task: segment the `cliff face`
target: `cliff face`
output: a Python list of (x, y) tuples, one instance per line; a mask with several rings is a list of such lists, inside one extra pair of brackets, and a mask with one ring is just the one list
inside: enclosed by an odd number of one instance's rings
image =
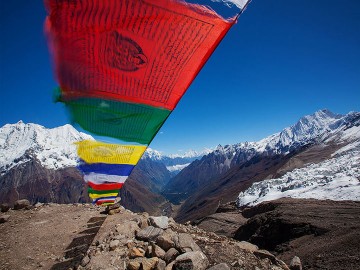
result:
[(76, 168), (70, 167), (57, 170), (44, 168), (37, 160), (32, 160), (12, 168), (4, 175), (0, 176), (0, 203), (7, 203), (12, 204), (19, 199), (27, 199), (32, 203), (41, 202), (45, 203), (47, 202), (66, 203), (87, 202), (89, 201), (86, 188), (82, 179), (82, 177)]
[[(37, 202), (47, 203), (51, 202), (58, 203), (77, 203), (90, 202), (87, 193), (87, 187), (79, 171), (74, 167), (69, 167), (56, 170), (47, 168), (41, 165), (35, 158), (29, 161), (12, 168), (5, 174), (0, 177), (0, 203), (9, 203), (11, 206), (17, 199), (27, 199), (33, 204)], [(168, 201), (158, 193), (161, 186), (162, 182), (169, 178), (169, 173), (163, 164), (157, 163), (150, 160), (140, 161), (139, 164), (125, 183), (123, 187), (120, 191), (120, 195), (122, 199), (122, 204), (129, 210), (141, 212), (146, 211), (152, 214), (156, 213), (160, 214), (164, 208), (172, 209), (168, 205)]]
[(301, 258), (305, 269), (356, 269), (359, 265), (360, 255), (360, 226), (358, 221), (360, 220), (360, 202), (346, 201), (335, 201), (325, 200), (323, 201), (311, 199), (282, 199), (271, 202), (265, 203), (243, 211), (243, 215), (249, 218), (247, 224), (239, 228), (235, 236), (236, 239), (249, 241), (250, 240), (262, 247), (271, 250), (286, 262), (290, 261), (294, 253)]

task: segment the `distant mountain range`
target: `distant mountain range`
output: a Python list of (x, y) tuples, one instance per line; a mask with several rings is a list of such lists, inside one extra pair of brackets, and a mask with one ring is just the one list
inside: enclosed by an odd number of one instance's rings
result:
[[(171, 214), (179, 221), (195, 220), (215, 212), (219, 205), (236, 200), (239, 206), (257, 203), (264, 200), (301, 193), (305, 197), (315, 194), (334, 194), (328, 198), (340, 199), (346, 189), (348, 199), (358, 199), (358, 193), (349, 191), (353, 189), (358, 190), (360, 141), (360, 112), (351, 112), (345, 115), (334, 114), (328, 110), (320, 110), (311, 115), (302, 117), (296, 124), (257, 142), (245, 142), (232, 145), (220, 146), (213, 150), (207, 149), (202, 152), (189, 151), (183, 155), (164, 155), (153, 149), (148, 149), (120, 192), (124, 206), (134, 211), (146, 211), (152, 213)], [(80, 173), (75, 168), (77, 160), (75, 142), (85, 139), (94, 139), (90, 136), (79, 132), (70, 125), (49, 129), (36, 124), (26, 124), (20, 121), (15, 124), (7, 124), (0, 128), (0, 202), (13, 202), (19, 198), (26, 198), (32, 201), (71, 203), (88, 201), (87, 192)], [(320, 188), (315, 191), (314, 187)]]
[[(20, 121), (14, 124), (7, 124), (0, 128), (0, 203), (5, 202), (11, 203), (20, 198), (26, 198), (32, 201), (67, 203), (88, 201), (86, 189), (82, 177), (75, 167), (78, 159), (75, 142), (87, 139), (93, 140), (92, 136), (79, 132), (69, 124), (55, 128), (48, 129), (40, 125)], [(188, 152), (182, 155), (164, 155), (157, 151), (149, 148), (127, 181), (121, 192), (124, 206), (135, 211), (145, 211), (153, 213), (159, 209), (162, 204), (166, 205), (167, 201), (160, 193), (164, 185), (177, 173), (197, 158), (201, 158), (207, 151), (200, 153), (193, 151)]]
[[(76, 166), (77, 158), (75, 142), (87, 139), (94, 140), (92, 136), (79, 132), (69, 124), (52, 129), (48, 129), (40, 125), (31, 123), (27, 124), (21, 121), (15, 124), (7, 124), (0, 128), (0, 170), (1, 174), (14, 167), (35, 158), (39, 161), (41, 165), (48, 169), (59, 169)], [(193, 161), (213, 151), (207, 148), (203, 152), (189, 151), (181, 155), (163, 155), (161, 152), (148, 148), (142, 159), (150, 159), (164, 164), (171, 173), (175, 173), (186, 167)]]
[[(305, 167), (312, 163), (316, 164), (332, 158), (341, 149), (359, 149), (360, 131), (360, 112), (351, 112), (345, 115), (334, 114), (328, 110), (320, 110), (311, 115), (302, 117), (297, 123), (279, 132), (257, 142), (248, 142), (232, 145), (218, 146), (216, 150), (191, 164), (170, 180), (163, 190), (163, 195), (173, 203), (182, 205), (177, 213), (177, 219), (181, 221), (194, 220), (205, 216), (214, 213), (219, 205), (225, 203), (236, 200), (240, 192), (243, 192), (254, 183), (269, 179), (280, 178), (285, 174), (299, 168)], [(358, 164), (358, 159), (353, 161)]]
[(192, 150), (187, 151), (183, 154), (175, 154), (165, 155), (158, 151), (150, 148), (148, 148), (145, 153), (143, 157), (143, 160), (147, 158), (152, 160), (155, 161), (163, 163), (169, 171), (173, 176), (180, 172), (183, 169), (189, 165), (189, 164), (197, 159), (201, 159), (204, 155), (210, 154), (213, 150), (214, 149), (204, 149), (204, 150), (200, 152)]

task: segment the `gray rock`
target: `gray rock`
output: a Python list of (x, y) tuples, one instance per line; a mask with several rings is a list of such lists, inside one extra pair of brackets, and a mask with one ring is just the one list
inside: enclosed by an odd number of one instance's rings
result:
[(143, 229), (149, 226), (148, 221), (147, 223), (147, 218), (146, 218), (143, 216), (139, 217), (136, 217), (131, 220), (132, 221), (133, 221), (137, 222), (138, 226), (142, 229)]
[(0, 208), (1, 212), (7, 212), (10, 208), (10, 206), (6, 203), (2, 204), (0, 204)]
[(173, 269), (174, 270), (194, 269), (199, 270), (204, 270), (208, 268), (209, 262), (205, 254), (200, 251), (190, 251), (192, 252), (187, 252), (177, 257), (174, 264)]
[(137, 239), (145, 241), (156, 241), (159, 235), (163, 233), (163, 230), (159, 228), (156, 228), (152, 226), (149, 226), (142, 230), (138, 232), (137, 231), (136, 237)]
[(157, 257), (163, 259), (164, 259), (164, 257), (166, 253), (162, 248), (153, 243), (152, 244), (152, 257)]
[(27, 199), (23, 199), (21, 200), (17, 200), (14, 205), (14, 210), (26, 209), (30, 209), (31, 206), (29, 201)]
[(34, 207), (38, 208), (44, 205), (43, 203), (38, 202), (34, 205)]
[(185, 233), (181, 233), (176, 237), (175, 238), (175, 247), (182, 252), (199, 251), (201, 251), (200, 247), (197, 245), (191, 236), (191, 235)]
[(302, 270), (302, 264), (300, 258), (298, 256), (294, 256), (290, 263), (290, 269), (293, 270)]
[(166, 251), (167, 251), (171, 248), (175, 247), (175, 244), (173, 240), (172, 239), (174, 235), (175, 237), (175, 233), (171, 232), (173, 231), (166, 230), (164, 233), (157, 238), (156, 244)]
[(109, 247), (111, 251), (112, 251), (116, 249), (120, 244), (120, 241), (118, 240), (112, 240), (111, 242), (110, 240)]
[(250, 243), (245, 241), (242, 241), (235, 244), (242, 249), (252, 252), (253, 252), (259, 249), (256, 245)]
[(0, 224), (3, 223), (7, 222), (9, 220), (10, 216), (11, 215), (1, 215), (0, 218)]
[(155, 216), (150, 216), (149, 218), (149, 222), (152, 226), (163, 229), (167, 229), (169, 224), (168, 220), (169, 221), (168, 217), (164, 216), (154, 217)]
[(166, 262), (164, 260), (160, 259), (159, 259), (157, 264), (155, 268), (155, 270), (165, 270), (166, 266)]
[(128, 221), (130, 222), (126, 222), (119, 224), (118, 223), (115, 227), (118, 234), (121, 234), (128, 238), (132, 238), (134, 237), (136, 232), (140, 229), (136, 222), (134, 221)]
[(230, 270), (230, 267), (225, 263), (222, 263), (215, 265), (207, 269), (210, 270)]
[(171, 248), (165, 253), (164, 258), (164, 259), (168, 264), (174, 260), (179, 254), (179, 253), (175, 248)]

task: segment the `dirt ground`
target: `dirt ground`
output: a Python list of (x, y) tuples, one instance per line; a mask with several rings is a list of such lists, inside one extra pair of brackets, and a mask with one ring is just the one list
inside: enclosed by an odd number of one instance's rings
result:
[[(55, 269), (54, 265), (61, 263), (70, 259), (77, 254), (71, 254), (78, 245), (83, 249), (90, 245), (97, 231), (106, 219), (106, 215), (100, 213), (103, 209), (87, 204), (62, 205), (56, 204), (50, 204), (30, 210), (11, 210), (4, 214), (11, 216), (8, 221), (0, 225), (0, 270), (29, 269)], [(94, 234), (87, 234), (87, 238), (80, 235), (89, 229), (93, 230)]]

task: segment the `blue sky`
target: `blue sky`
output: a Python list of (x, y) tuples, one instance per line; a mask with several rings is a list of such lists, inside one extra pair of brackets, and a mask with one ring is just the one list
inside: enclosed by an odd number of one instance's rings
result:
[[(202, 70), (150, 146), (166, 153), (176, 153), (180, 150), (194, 149), (199, 150), (206, 147), (258, 140), (294, 123), (302, 116), (326, 108), (336, 113), (346, 113), (350, 111), (360, 111), (360, 0), (313, 0), (293, 1), (279, 0), (275, 1), (253, 0), (236, 25), (233, 27)], [(57, 84), (54, 78), (43, 30), (43, 22), (46, 14), (41, 1), (16, 0), (18, 1), (0, 1), (0, 126), (19, 121), (38, 123), (47, 127), (54, 127), (68, 123), (68, 117), (62, 105), (52, 103), (52, 92)]]

